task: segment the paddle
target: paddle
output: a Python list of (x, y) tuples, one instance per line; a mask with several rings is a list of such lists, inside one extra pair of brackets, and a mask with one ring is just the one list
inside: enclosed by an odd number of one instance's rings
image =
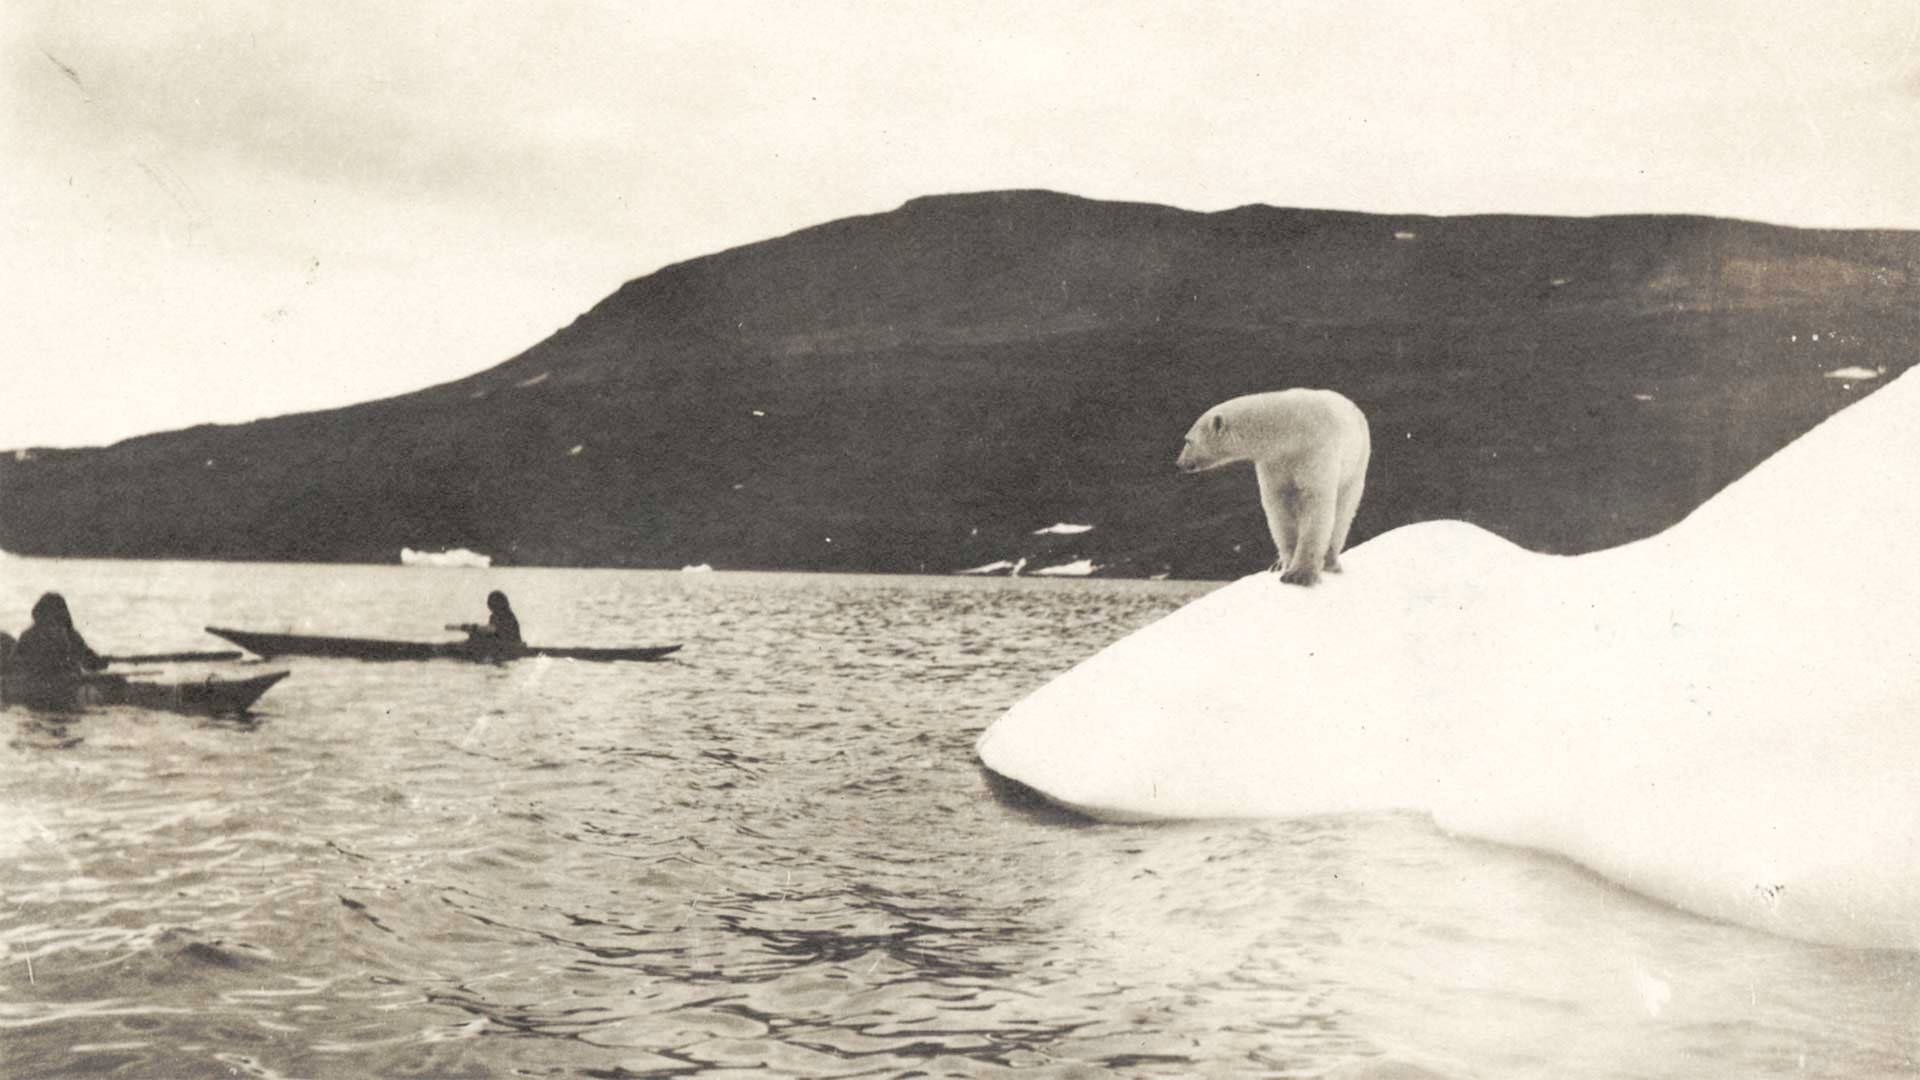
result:
[(121, 664), (200, 662), (237, 660), (243, 655), (241, 651), (213, 651), (101, 656), (102, 660), (108, 663)]

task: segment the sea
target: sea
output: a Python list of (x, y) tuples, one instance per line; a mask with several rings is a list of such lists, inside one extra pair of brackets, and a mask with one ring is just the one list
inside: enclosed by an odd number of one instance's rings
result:
[(17, 634), (42, 590), (62, 591), (92, 645), (113, 654), (223, 648), (202, 626), (446, 640), (445, 624), (484, 621), (486, 592), (504, 589), (535, 644), (685, 646), (663, 663), (367, 663), (316, 658), (139, 669), (172, 679), (290, 670), (245, 718), (206, 718), (113, 707), (74, 713), (0, 712), (0, 1077), (26, 1077), (1535, 1077), (1879, 1077), (1920, 1073), (1920, 956), (1817, 946), (1716, 923), (1652, 902), (1557, 857), (1452, 837), (1416, 813), (1104, 826), (1056, 812), (985, 775), (972, 751), (979, 733), (1015, 701), (1096, 650), (1214, 587), (1190, 582), (89, 561), (0, 559), (0, 628)]

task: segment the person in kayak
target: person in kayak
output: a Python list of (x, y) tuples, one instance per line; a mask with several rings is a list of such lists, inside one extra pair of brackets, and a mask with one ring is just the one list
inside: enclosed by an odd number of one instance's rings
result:
[(33, 624), (21, 634), (8, 661), (8, 673), (16, 676), (59, 677), (101, 671), (108, 663), (90, 648), (74, 626), (65, 600), (60, 594), (51, 592), (43, 595), (31, 609)]
[(504, 592), (495, 590), (488, 595), (487, 603), (490, 613), (489, 621), (485, 624), (462, 624), (459, 628), (468, 634), (470, 643), (504, 652), (524, 648), (519, 623)]

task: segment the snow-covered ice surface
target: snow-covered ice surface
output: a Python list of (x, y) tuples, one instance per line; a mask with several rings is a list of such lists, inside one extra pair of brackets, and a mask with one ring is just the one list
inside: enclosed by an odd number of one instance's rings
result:
[(1425, 811), (1450, 832), (1562, 854), (1621, 884), (1692, 911), (1818, 942), (1920, 949), (1920, 559), (1920, 376), (1905, 375), (1817, 427), (1657, 537), (1576, 558), (1533, 554), (1473, 525), (1445, 520), (1395, 529), (1343, 554), (1346, 571), (1305, 590), (1262, 572), (1226, 586), (1097, 653), (1017, 704), (979, 737), (978, 756), (991, 769), (1086, 814), (1117, 820), (1294, 816), (1397, 808)]
[(463, 548), (455, 548), (444, 552), (424, 551), (403, 547), (400, 552), (400, 564), (409, 566), (485, 568), (491, 566), (491, 557)]

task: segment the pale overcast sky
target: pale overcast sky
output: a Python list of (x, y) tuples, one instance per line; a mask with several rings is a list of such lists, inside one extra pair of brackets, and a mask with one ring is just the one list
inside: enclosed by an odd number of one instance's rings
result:
[(0, 446), (82, 445), (207, 421), (231, 422), (388, 396), (482, 370), (537, 342), (627, 280), (672, 262), (932, 193), (1030, 187), (1211, 210), (1250, 203), (1397, 212), (1692, 212), (1815, 226), (1920, 228), (1920, 4), (1910, 0), (1461, 0), (1457, 2), (967, 3), (45, 2), (9, 1), (0, 12), (6, 96), (0, 118)]

